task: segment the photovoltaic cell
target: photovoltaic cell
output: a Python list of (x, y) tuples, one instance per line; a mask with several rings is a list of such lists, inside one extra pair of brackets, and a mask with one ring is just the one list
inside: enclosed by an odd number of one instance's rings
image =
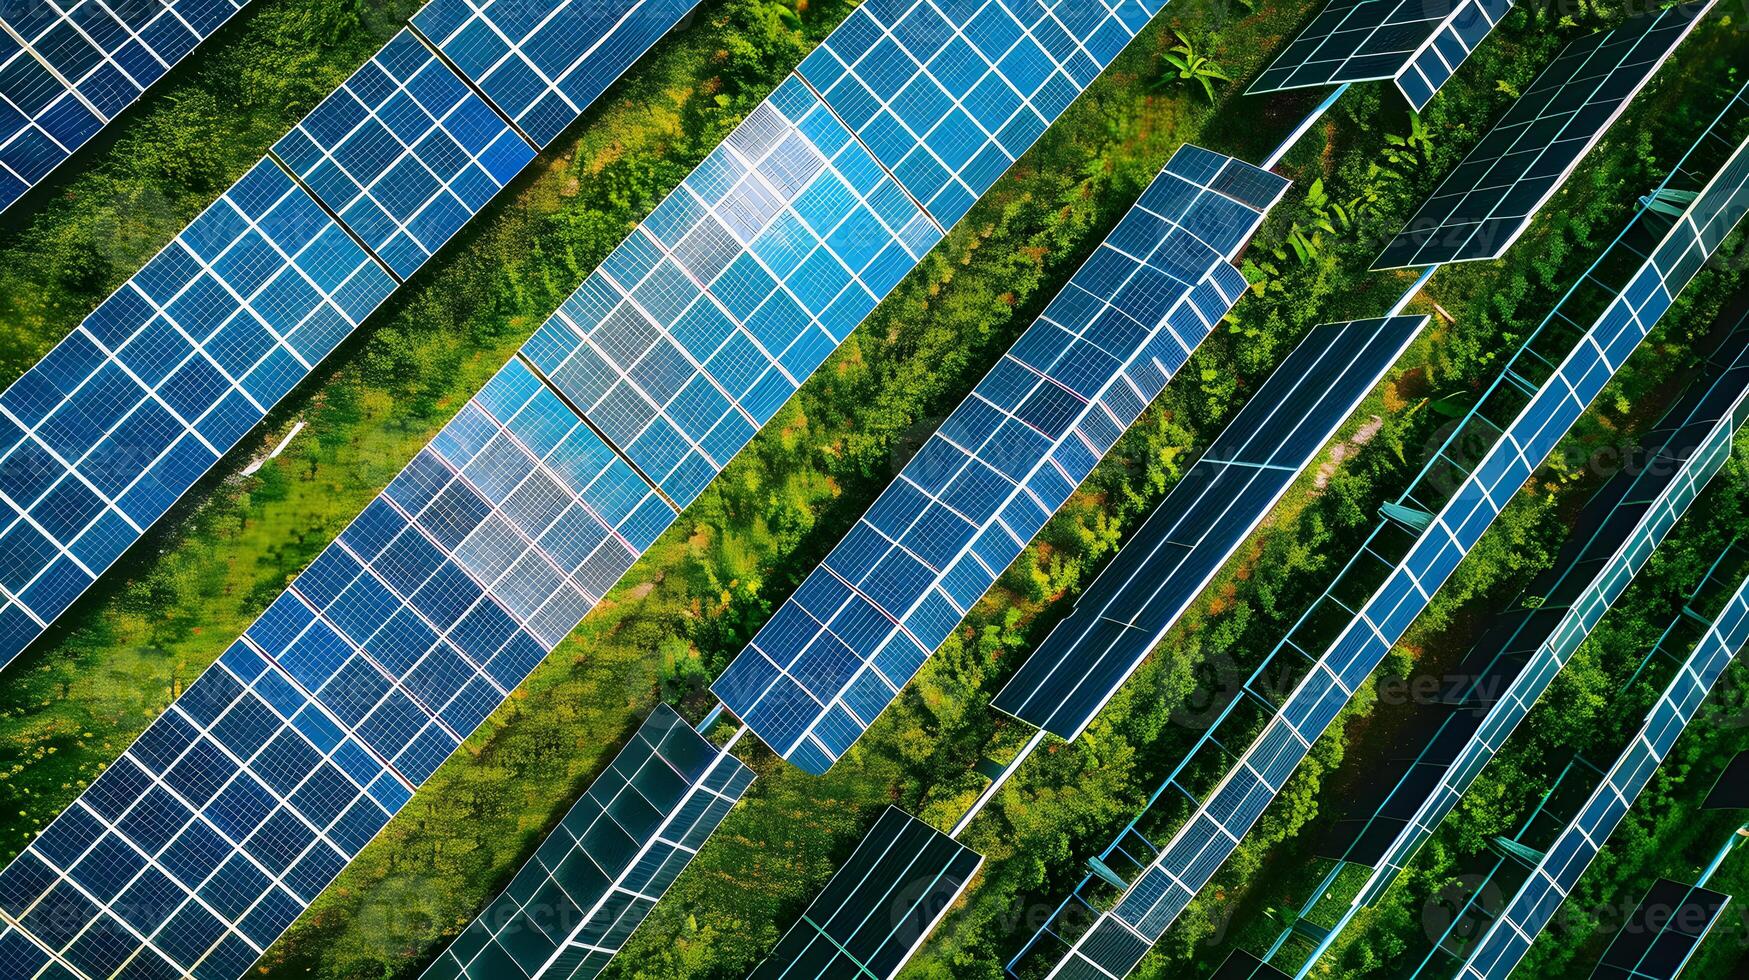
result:
[(1053, 977), (1076, 976), (1094, 967), (1120, 977), (1127, 974), (1196, 896), (1259, 818), (1318, 739), (1504, 507), (1749, 209), (1749, 143), (1744, 143), (1732, 155), (1591, 324), (1569, 354), (1461, 483), (1427, 528), (1324, 653), (1222, 782), (1202, 801), (1190, 819), (1133, 882), (1111, 911), (1102, 913), (1098, 923), (1127, 931), (1142, 944), (1131, 960), (1133, 945), (1113, 954), (1097, 944), (1098, 928), (1085, 934), (1051, 973)]
[(1154, 397), (1247, 288), (1231, 260), (1288, 184), (1266, 171), (1189, 145), (1178, 152), (1086, 264), (901, 472), (868, 512), (712, 686), (719, 698), (775, 751), (810, 772), (823, 773), (849, 748)]
[(1259, 78), (1248, 91), (1258, 93), (1353, 82), (1393, 79), (1416, 110), (1423, 109), (1440, 87), (1513, 6), (1512, 0), (1365, 0), (1333, 0)]
[[(1577, 815), (1559, 835), (1502, 913), (1472, 950), (1458, 974), (1459, 980), (1503, 979), (1512, 972), (1613, 833), (1727, 667), (1749, 639), (1749, 580), (1745, 580), (1730, 598), (1648, 714), (1643, 726)], [(1700, 932), (1670, 931), (1661, 935), (1627, 965), (1633, 945), (1614, 944), (1601, 972), (1606, 977), (1676, 977), (1705, 933)]]
[(1711, 6), (1709, 2), (1675, 7), (1635, 18), (1616, 30), (1594, 34), (1570, 44), (1510, 107), (1502, 121), (1473, 149), (1384, 251), (1374, 268), (1408, 267), (1498, 258), (1517, 240), (1535, 216)]
[(534, 157), (534, 150), (409, 31), (403, 30), (273, 147), (274, 154), (403, 280), (409, 276)]
[(896, 974), (952, 906), (982, 863), (983, 857), (895, 807), (889, 807), (797, 924), (782, 939), (770, 957), (750, 975), (750, 980), (832, 980), (855, 977), (884, 980)]
[(582, 980), (596, 976), (620, 948), (746, 790), (754, 776), (747, 767), (700, 736), (671, 708), (660, 705), (509, 885), (423, 975), (430, 980), (503, 980), (544, 978)]
[(1051, 632), (994, 700), (994, 707), (1068, 740), (1075, 740), (1267, 513), (1425, 324), (1426, 317), (1394, 317), (1320, 326), (1305, 338), (1074, 604), (1074, 611)]
[[(161, 782), (200, 827), (205, 866), (139, 870), (162, 852), (157, 836), (136, 838), (122, 825), (97, 859), (75, 849), (102, 807), (89, 790), (0, 875), (0, 906), (39, 951), (87, 959), (94, 973), (108, 975), (123, 965), (143, 976), (236, 977), (598, 600), (674, 518), (675, 511), (627, 459), (656, 460), (649, 442), (624, 455), (596, 434), (621, 432), (638, 410), (627, 389), (584, 403), (596, 367), (639, 386), (637, 395), (688, 421), (705, 408), (761, 421), (777, 410), (770, 360), (748, 354), (749, 338), (775, 340), (829, 288), (849, 292), (825, 264), (820, 243), (796, 255), (792, 221), (858, 206), (822, 175), (855, 189), (891, 187), (865, 206), (880, 222), (837, 226), (834, 235), (872, 306), (939, 234), (867, 155), (846, 150), (850, 136), (794, 77), (730, 136), (485, 387), (231, 648), (129, 751), (139, 760), (133, 786)], [(223, 796), (235, 773), (214, 759), (226, 751), (189, 734), (215, 712), (193, 697), (222, 702), (233, 686), (249, 688), (248, 717), (286, 719), (306, 742), (346, 757), (333, 765), (376, 807), (338, 832), (328, 813), (337, 802), (360, 806), (345, 787), (302, 793), (302, 784), (283, 784), (311, 759), (289, 742), (281, 747), (303, 761), (266, 760), (267, 800), (253, 784)], [(102, 889), (74, 880), (83, 860), (133, 889), (125, 905), (185, 906), (220, 868), (223, 897), (204, 901), (198, 932), (117, 918)], [(704, 368), (650, 355), (669, 336), (676, 350), (703, 350), (712, 329), (730, 337)], [(786, 345), (797, 383), (832, 350), (810, 342)], [(857, 322), (829, 309), (797, 331), (834, 329), (832, 345)], [(258, 727), (216, 732), (239, 760), (260, 736)], [(620, 286), (631, 287), (625, 312), (609, 321), (597, 302)], [(713, 265), (745, 283), (732, 289), (718, 275), (690, 278)], [(1033, 5), (1022, 22), (1050, 16), (1050, 6)], [(575, 354), (585, 349), (605, 351), (597, 366)], [(604, 318), (587, 335), (573, 328), (594, 316)], [(640, 324), (675, 328), (653, 340)], [(898, 239), (894, 229), (913, 229), (919, 240)], [(723, 210), (699, 215), (697, 201)]]
[(544, 148), (635, 61), (696, 4), (696, 0), (639, 0), (629, 3), (602, 3), (597, 0), (432, 0), (413, 16), (413, 26), (433, 43), (538, 145)]
[(1591, 980), (1673, 980), (1680, 975), (1705, 937), (1717, 923), (1730, 901), (1730, 896), (1697, 886), (1686, 885), (1667, 879), (1659, 879), (1614, 938), (1591, 976)]
[(8, 662), (380, 302), (393, 287), (393, 279), (273, 163), (260, 162), (0, 398), (0, 663)]
[(0, 5), (0, 210), (4, 208), (91, 137), (248, 1), (244, 0), (23, 0)]

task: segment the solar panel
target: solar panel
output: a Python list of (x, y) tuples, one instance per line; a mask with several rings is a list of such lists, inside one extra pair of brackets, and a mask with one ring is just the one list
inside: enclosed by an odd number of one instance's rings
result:
[(1241, 162), (1189, 145), (1181, 149), (1059, 295), (906, 466), (868, 512), (712, 686), (725, 705), (785, 759), (811, 772), (822, 773), (855, 741), (1155, 396), (1247, 288), (1231, 259), (1286, 188), (1287, 181)]
[(1333, 0), (1248, 89), (1252, 94), (1351, 82), (1392, 79), (1416, 110), (1423, 109), (1440, 87), (1513, 6), (1512, 0), (1463, 0), (1455, 4), (1447, 0)]
[[(1645, 722), (1574, 819), (1565, 826), (1501, 915), (1471, 950), (1458, 975), (1461, 980), (1505, 978), (1517, 965), (1613, 833), (1727, 667), (1749, 639), (1749, 581), (1740, 584), (1647, 715)], [(1635, 959), (1645, 974), (1619, 970), (1603, 975), (1676, 977), (1701, 937), (1678, 930), (1659, 937), (1646, 952), (1656, 951), (1655, 959)], [(1631, 944), (1619, 951), (1624, 960), (1630, 954)]]
[(1348, 854), (1347, 859), (1374, 864), (1376, 871), (1356, 895), (1349, 912), (1375, 903), (1479, 776), (1704, 487), (1725, 464), (1749, 403), (1749, 323), (1746, 319), (1727, 337), (1706, 377), (1675, 404), (1643, 442), (1635, 463), (1616, 475), (1588, 504), (1577, 523), (1580, 530), (1564, 547), (1554, 563), (1524, 590), (1520, 604), (1502, 616), (1467, 658), (1463, 674), (1474, 678), (1404, 780), (1372, 818), (1364, 836), (1377, 835), (1377, 854)]
[(33, 638), (390, 292), (393, 279), (274, 164), (261, 161), (0, 398), (0, 653), (2, 664)]
[(1633, 913), (1623, 924), (1591, 976), (1591, 980), (1676, 980), (1730, 902), (1730, 896), (1697, 886), (1686, 885), (1667, 879), (1658, 879)]
[[(249, 173), (0, 400), (0, 666), (4, 666), (351, 330), (530, 161), (535, 151), (410, 31), (403, 30), (297, 126)], [(603, 61), (584, 54), (578, 70), (596, 70)]]
[(1749, 809), (1749, 751), (1743, 751), (1733, 758), (1707, 797), (1704, 804), (1704, 809)]
[(698, 0), (639, 0), (629, 3), (602, 3), (597, 0), (431, 0), (413, 16), (413, 25), (543, 149), (669, 29), (690, 11)]
[(841, 977), (890, 978), (896, 974), (944, 916), (982, 864), (983, 857), (895, 807), (888, 807), (870, 832), (768, 958), (750, 976), (750, 980), (834, 980)]
[(1057, 625), (992, 702), (996, 708), (1071, 741), (1080, 734), (1262, 519), (1425, 324), (1426, 317), (1394, 317), (1320, 326), (1307, 336), (1086, 590), (1067, 619)]
[(355, 234), (402, 279), (408, 277), (534, 157), (534, 149), (409, 31), (404, 29), (273, 147), (273, 153)]
[(1234, 950), (1210, 980), (1288, 980), (1289, 975), (1261, 961), (1243, 950)]
[(544, 978), (586, 980), (599, 974), (743, 794), (754, 778), (750, 769), (700, 736), (671, 707), (660, 705), (509, 885), (422, 975), (430, 980), (503, 980)]
[(1419, 266), (1498, 258), (1519, 238), (1535, 216), (1709, 9), (1710, 3), (1674, 7), (1632, 19), (1616, 30), (1594, 34), (1570, 44), (1513, 104), (1507, 113), (1423, 205), (1375, 263), (1374, 269)]
[[(1319, 738), (1506, 504), (1548, 454), (1749, 209), (1749, 141), (1737, 150), (1644, 259), (1512, 422), (1477, 463), (1357, 613), (1345, 625), (1216, 788), (1200, 801), (1192, 816), (1135, 879), (1113, 909), (1100, 915), (1150, 942), (1157, 941), (1236, 848)], [(1097, 930), (1083, 936), (1050, 975), (1095, 967), (1122, 977), (1140, 960), (1102, 950), (1094, 941)]]
[[(107, 976), (112, 967), (237, 977), (610, 587), (675, 517), (675, 510), (629, 460), (660, 461), (656, 441), (640, 442), (623, 455), (596, 433), (622, 433), (636, 412), (630, 389), (690, 424), (703, 407), (764, 422), (788, 394), (770, 361), (748, 354), (753, 338), (771, 338), (834, 280), (819, 257), (844, 244), (842, 265), (858, 271), (869, 308), (940, 235), (802, 85), (793, 78), (744, 121), (449, 424), (129, 750), (129, 766), (114, 766), (0, 875), (0, 907), (38, 948)], [(780, 348), (797, 384), (862, 317), (836, 304), (806, 328), (834, 339)], [(800, 258), (784, 250), (800, 241), (799, 223), (834, 211), (858, 214)], [(585, 403), (591, 365), (579, 352), (600, 350), (599, 365), (624, 385)], [(715, 329), (720, 350), (702, 368), (664, 353), (702, 350)], [(622, 285), (632, 291), (611, 320), (598, 304)], [(716, 451), (751, 437), (724, 424)], [(86, 854), (93, 825), (103, 826), (102, 854)], [(1049, 7), (1024, 7), (1026, 24), (1051, 15)], [(166, 922), (142, 915), (148, 907), (187, 918)], [(890, 188), (865, 205), (844, 199)], [(118, 906), (110, 884), (130, 889)], [(790, 278), (798, 258), (811, 274)]]
[(248, 1), (240, 0), (30, 0), (0, 5), (0, 211), (7, 206), (135, 100), (140, 94)]

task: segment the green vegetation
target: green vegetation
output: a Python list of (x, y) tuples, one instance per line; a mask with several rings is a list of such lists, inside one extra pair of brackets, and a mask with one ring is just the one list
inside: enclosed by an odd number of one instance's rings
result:
[[(1017, 335), (1176, 147), (1187, 141), (1258, 161), (1322, 93), (1267, 99), (1237, 95), (1317, 4), (1227, 6), (1220, 0), (1178, 0), (842, 348), (596, 610), (346, 872), (262, 963), (270, 976), (410, 976), (499, 889), (657, 697), (700, 710), (705, 686), (844, 532), (938, 419)], [(261, 442), (244, 447), (49, 636), (13, 666), (0, 693), (0, 837), (14, 854), (252, 619), (657, 200), (851, 8), (842, 0), (709, 0), (276, 413), (263, 443), (300, 417), (311, 427), (254, 478), (236, 475)], [(1026, 736), (984, 704), (1183, 468), (1312, 324), (1383, 311), (1409, 280), (1365, 271), (1378, 249), (1569, 35), (1598, 23), (1551, 25), (1519, 10), (1418, 120), (1383, 86), (1358, 86), (1286, 160), (1297, 185), (1247, 255), (1254, 290), (892, 708), (830, 776), (809, 778), (750, 746), (757, 784), (609, 971), (613, 977), (735, 977), (758, 962), (889, 801), (946, 827), (982, 787), (978, 758), (1008, 758)], [(1716, 14), (1657, 88), (1633, 109), (1505, 261), (1442, 271), (1427, 295), (1447, 311), (1343, 432), (1327, 471), (1304, 481), (1077, 744), (1047, 743), (972, 828), (967, 841), (991, 858), (975, 887), (906, 973), (913, 977), (996, 977), (1041, 908), (1052, 907), (1196, 735), (1185, 723), (1210, 672), (1255, 663), (1340, 565), (1386, 500), (1414, 474), (1448, 407), (1469, 399), (1692, 137), (1749, 44)], [(389, 33), (407, 9), (271, 0), (216, 42), (127, 122), (113, 143), (89, 151), (0, 235), (6, 341), (20, 371)], [(1226, 871), (1144, 968), (1143, 976), (1207, 975), (1225, 917), (1308, 887), (1264, 856), (1292, 842), (1368, 751), (1366, 702), (1325, 742)], [(1550, 560), (1574, 503), (1595, 480), (1576, 465), (1554, 462), (1512, 506), (1402, 645), (1404, 660), (1462, 646), (1461, 634)], [(1573, 460), (1637, 434), (1651, 421), (1738, 276), (1709, 269), (1562, 449)], [(180, 145), (188, 122), (169, 119), (201, 92), (247, 133), (208, 157)]]

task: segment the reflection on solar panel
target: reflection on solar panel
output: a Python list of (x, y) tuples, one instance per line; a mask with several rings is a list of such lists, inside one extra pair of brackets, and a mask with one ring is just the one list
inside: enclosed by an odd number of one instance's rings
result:
[[(533, 157), (533, 149), (410, 31), (403, 30), (274, 147), (273, 157), (261, 163), (0, 400), (0, 505), (0, 618), (0, 667), (18, 653), (394, 288), (421, 265)], [(639, 53), (614, 48), (578, 60), (579, 71), (621, 64)], [(277, 162), (303, 183), (295, 187), (273, 163)], [(337, 225), (316, 202), (341, 217)]]
[(896, 808), (890, 806), (798, 922), (782, 939), (770, 957), (750, 975), (750, 980), (831, 980), (852, 977), (885, 980), (895, 975), (939, 922), (982, 864), (983, 857)]
[(403, 279), (410, 275), (533, 158), (535, 151), (406, 29), (401, 32), (272, 148), (274, 153), (332, 211)]
[[(940, 234), (798, 80), (792, 78), (745, 120), (578, 290), (565, 305), (249, 629), (129, 750), (129, 764), (112, 767), (0, 875), (0, 906), (38, 946), (100, 976), (127, 964), (236, 977), (604, 594), (676, 514), (626, 457), (665, 479), (674, 499), (691, 500), (714, 472), (660, 465), (679, 440), (650, 435), (670, 416), (711, 435), (704, 448), (730, 456)], [(622, 454), (595, 433), (621, 439), (641, 417), (640, 438)], [(1024, 8), (1028, 28), (1055, 22), (1049, 6)]]
[(1393, 268), (1498, 258), (1519, 238), (1529, 223), (1713, 4), (1708, 1), (1637, 17), (1617, 30), (1595, 34), (1570, 44), (1509, 109), (1505, 116), (1459, 165), (1384, 251), (1374, 268)]
[(1245, 291), (1245, 280), (1230, 261), (1288, 185), (1285, 180), (1241, 162), (1189, 145), (1178, 152), (1086, 264), (901, 472), (868, 512), (712, 686), (719, 698), (775, 751), (809, 772), (822, 773), (855, 741), (1127, 428)]
[(1514, 5), (1510, 0), (1414, 0), (1333, 0), (1249, 88), (1252, 94), (1341, 83), (1393, 79), (1415, 109), (1422, 110), (1441, 86)]
[(1735, 433), (1749, 414), (1749, 320), (1735, 329), (1716, 356), (1705, 384), (1698, 384), (1667, 413), (1643, 442), (1636, 464), (1616, 475), (1588, 504), (1577, 525), (1590, 531), (1569, 541), (1554, 564), (1525, 589), (1520, 605), (1500, 617), (1471, 654), (1464, 675), (1475, 678), (1406, 777), (1362, 833), (1348, 860), (1373, 864), (1377, 871), (1352, 901), (1351, 911), (1374, 903), (1463, 796), (1689, 506), (1729, 457)]
[(1070, 616), (1057, 626), (992, 703), (995, 707), (1068, 740), (1075, 740), (1266, 514), (1427, 321), (1425, 317), (1394, 317), (1328, 325), (1317, 328), (1297, 347), (1080, 598)]
[[(1707, 629), (1680, 670), (1648, 714), (1646, 722), (1577, 815), (1559, 835), (1500, 916), (1471, 951), (1458, 975), (1461, 980), (1505, 978), (1516, 966), (1632, 806), (1720, 676), (1749, 638), (1749, 582), (1746, 578)], [(1672, 931), (1657, 942), (1660, 959), (1644, 963), (1647, 967), (1670, 966), (1671, 973), (1649, 972), (1650, 976), (1675, 977), (1698, 941), (1698, 937)]]
[(432, 0), (413, 16), (413, 25), (540, 146), (545, 147), (631, 65), (696, 4), (697, 0), (638, 0), (628, 3), (603, 3), (598, 0)]
[(144, 90), (245, 4), (247, 0), (31, 0), (0, 5), (0, 210), (4, 209), (140, 96)]
[(1243, 950), (1234, 950), (1210, 980), (1287, 980), (1288, 975), (1256, 958)]
[(1730, 901), (1730, 896), (1696, 886), (1686, 885), (1667, 879), (1659, 879), (1618, 933), (1591, 976), (1591, 980), (1676, 980)]
[(546, 978), (582, 980), (596, 976), (622, 946), (752, 782), (754, 774), (734, 757), (704, 739), (664, 704), (655, 711), (509, 885), (423, 975), (428, 980), (502, 980)]
[(0, 665), (28, 643), (394, 288), (392, 278), (275, 165), (263, 160), (0, 397)]
[(1749, 750), (1739, 753), (1727, 766), (1724, 772), (1707, 797), (1704, 804), (1704, 809), (1749, 809)]
[(1623, 289), (1608, 300), (1559, 365), (1455, 489), (1360, 609), (1342, 628), (1215, 789), (1197, 803), (1195, 812), (1132, 882), (1114, 908), (1078, 940), (1051, 976), (1077, 976), (1094, 967), (1118, 977), (1129, 972), (1206, 884), (1283, 787), (1307, 753), (1491, 523), (1749, 209), (1749, 143), (1743, 143), (1669, 231), (1646, 253)]

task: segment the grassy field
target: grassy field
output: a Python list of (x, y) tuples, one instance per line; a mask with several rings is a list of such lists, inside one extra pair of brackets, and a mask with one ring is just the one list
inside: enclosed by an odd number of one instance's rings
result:
[[(1204, 99), (1200, 90), (1162, 79), (1161, 54), (1184, 34), (1238, 78), (1255, 72), (1312, 10), (1310, 2), (1259, 9), (1197, 0), (1173, 5), (868, 321), (588, 618), (263, 961), (270, 976), (410, 976), (498, 889), (658, 697), (698, 709), (702, 689), (863, 509), (938, 419), (1020, 331), (1174, 149), (1187, 140), (1257, 161), (1316, 97)], [(274, 415), (263, 443), (300, 417), (311, 424), (286, 455), (247, 480), (236, 472), (261, 443), (244, 446), (40, 644), (17, 663), (0, 695), (0, 831), (13, 854), (203, 668), (632, 226), (850, 8), (845, 4), (714, 0), (636, 69)], [(738, 977), (764, 954), (888, 801), (947, 826), (983, 783), (971, 770), (980, 756), (1004, 758), (1024, 739), (982, 704), (1139, 517), (1311, 324), (1382, 311), (1406, 283), (1364, 273), (1377, 248), (1569, 33), (1516, 14), (1429, 110), (1434, 143), (1396, 180), (1372, 172), (1410, 125), (1396, 95), (1360, 87), (1287, 160), (1301, 190), (1321, 176), (1338, 197), (1373, 196), (1356, 227), (1328, 235), (1318, 255), (1303, 263), (1285, 245), (1292, 225), (1313, 218), (1294, 191), (1247, 256), (1259, 294), (1248, 298), (888, 714), (830, 776), (812, 780), (753, 750), (759, 783), (609, 972), (616, 977)], [(1442, 274), (1429, 294), (1455, 316), (1416, 347), (1348, 427), (1379, 414), (1387, 425), (1319, 491), (1305, 481), (1181, 626), (1081, 741), (1037, 755), (969, 837), (992, 861), (969, 898), (913, 965), (910, 976), (993, 977), (1022, 935), (1025, 912), (1062, 894), (1082, 859), (1121, 825), (1189, 738), (1172, 717), (1194, 692), (1198, 664), (1267, 647), (1365, 527), (1372, 507), (1412, 474), (1429, 432), (1428, 393), (1468, 390), (1540, 315), (1684, 138), (1682, 100), (1701, 91), (1706, 66), (1744, 58), (1741, 36), (1711, 24), (1681, 85), (1667, 81), (1598, 153), (1506, 262)], [(129, 161), (175, 160), (172, 120), (89, 151), (0, 235), (16, 350), (42, 351), (395, 27), (387, 12), (333, 14), (334, 4), (265, 0), (125, 125), (198, 101), (180, 85), (251, 117), (223, 159), (190, 159), (181, 181)], [(1586, 481), (1554, 471), (1509, 511), (1417, 630), (1433, 633), (1487, 598), (1505, 599), (1553, 550), (1563, 497)], [(1574, 435), (1579, 447), (1610, 443), (1649, 420), (1638, 399), (1690, 364), (1684, 352), (1732, 282), (1714, 274), (1663, 328)], [(1266, 845), (1291, 836), (1342, 746), (1332, 738), (1230, 874), (1241, 885)], [(1219, 908), (1199, 907), (1148, 970), (1195, 968)], [(85, 219), (81, 182), (102, 179), (176, 205), (156, 214), (115, 191), (108, 219)], [(111, 239), (136, 242), (87, 282), (85, 253)], [(209, 77), (207, 59), (227, 56), (280, 67), (267, 75), (238, 68)], [(309, 40), (295, 66), (256, 54)]]

